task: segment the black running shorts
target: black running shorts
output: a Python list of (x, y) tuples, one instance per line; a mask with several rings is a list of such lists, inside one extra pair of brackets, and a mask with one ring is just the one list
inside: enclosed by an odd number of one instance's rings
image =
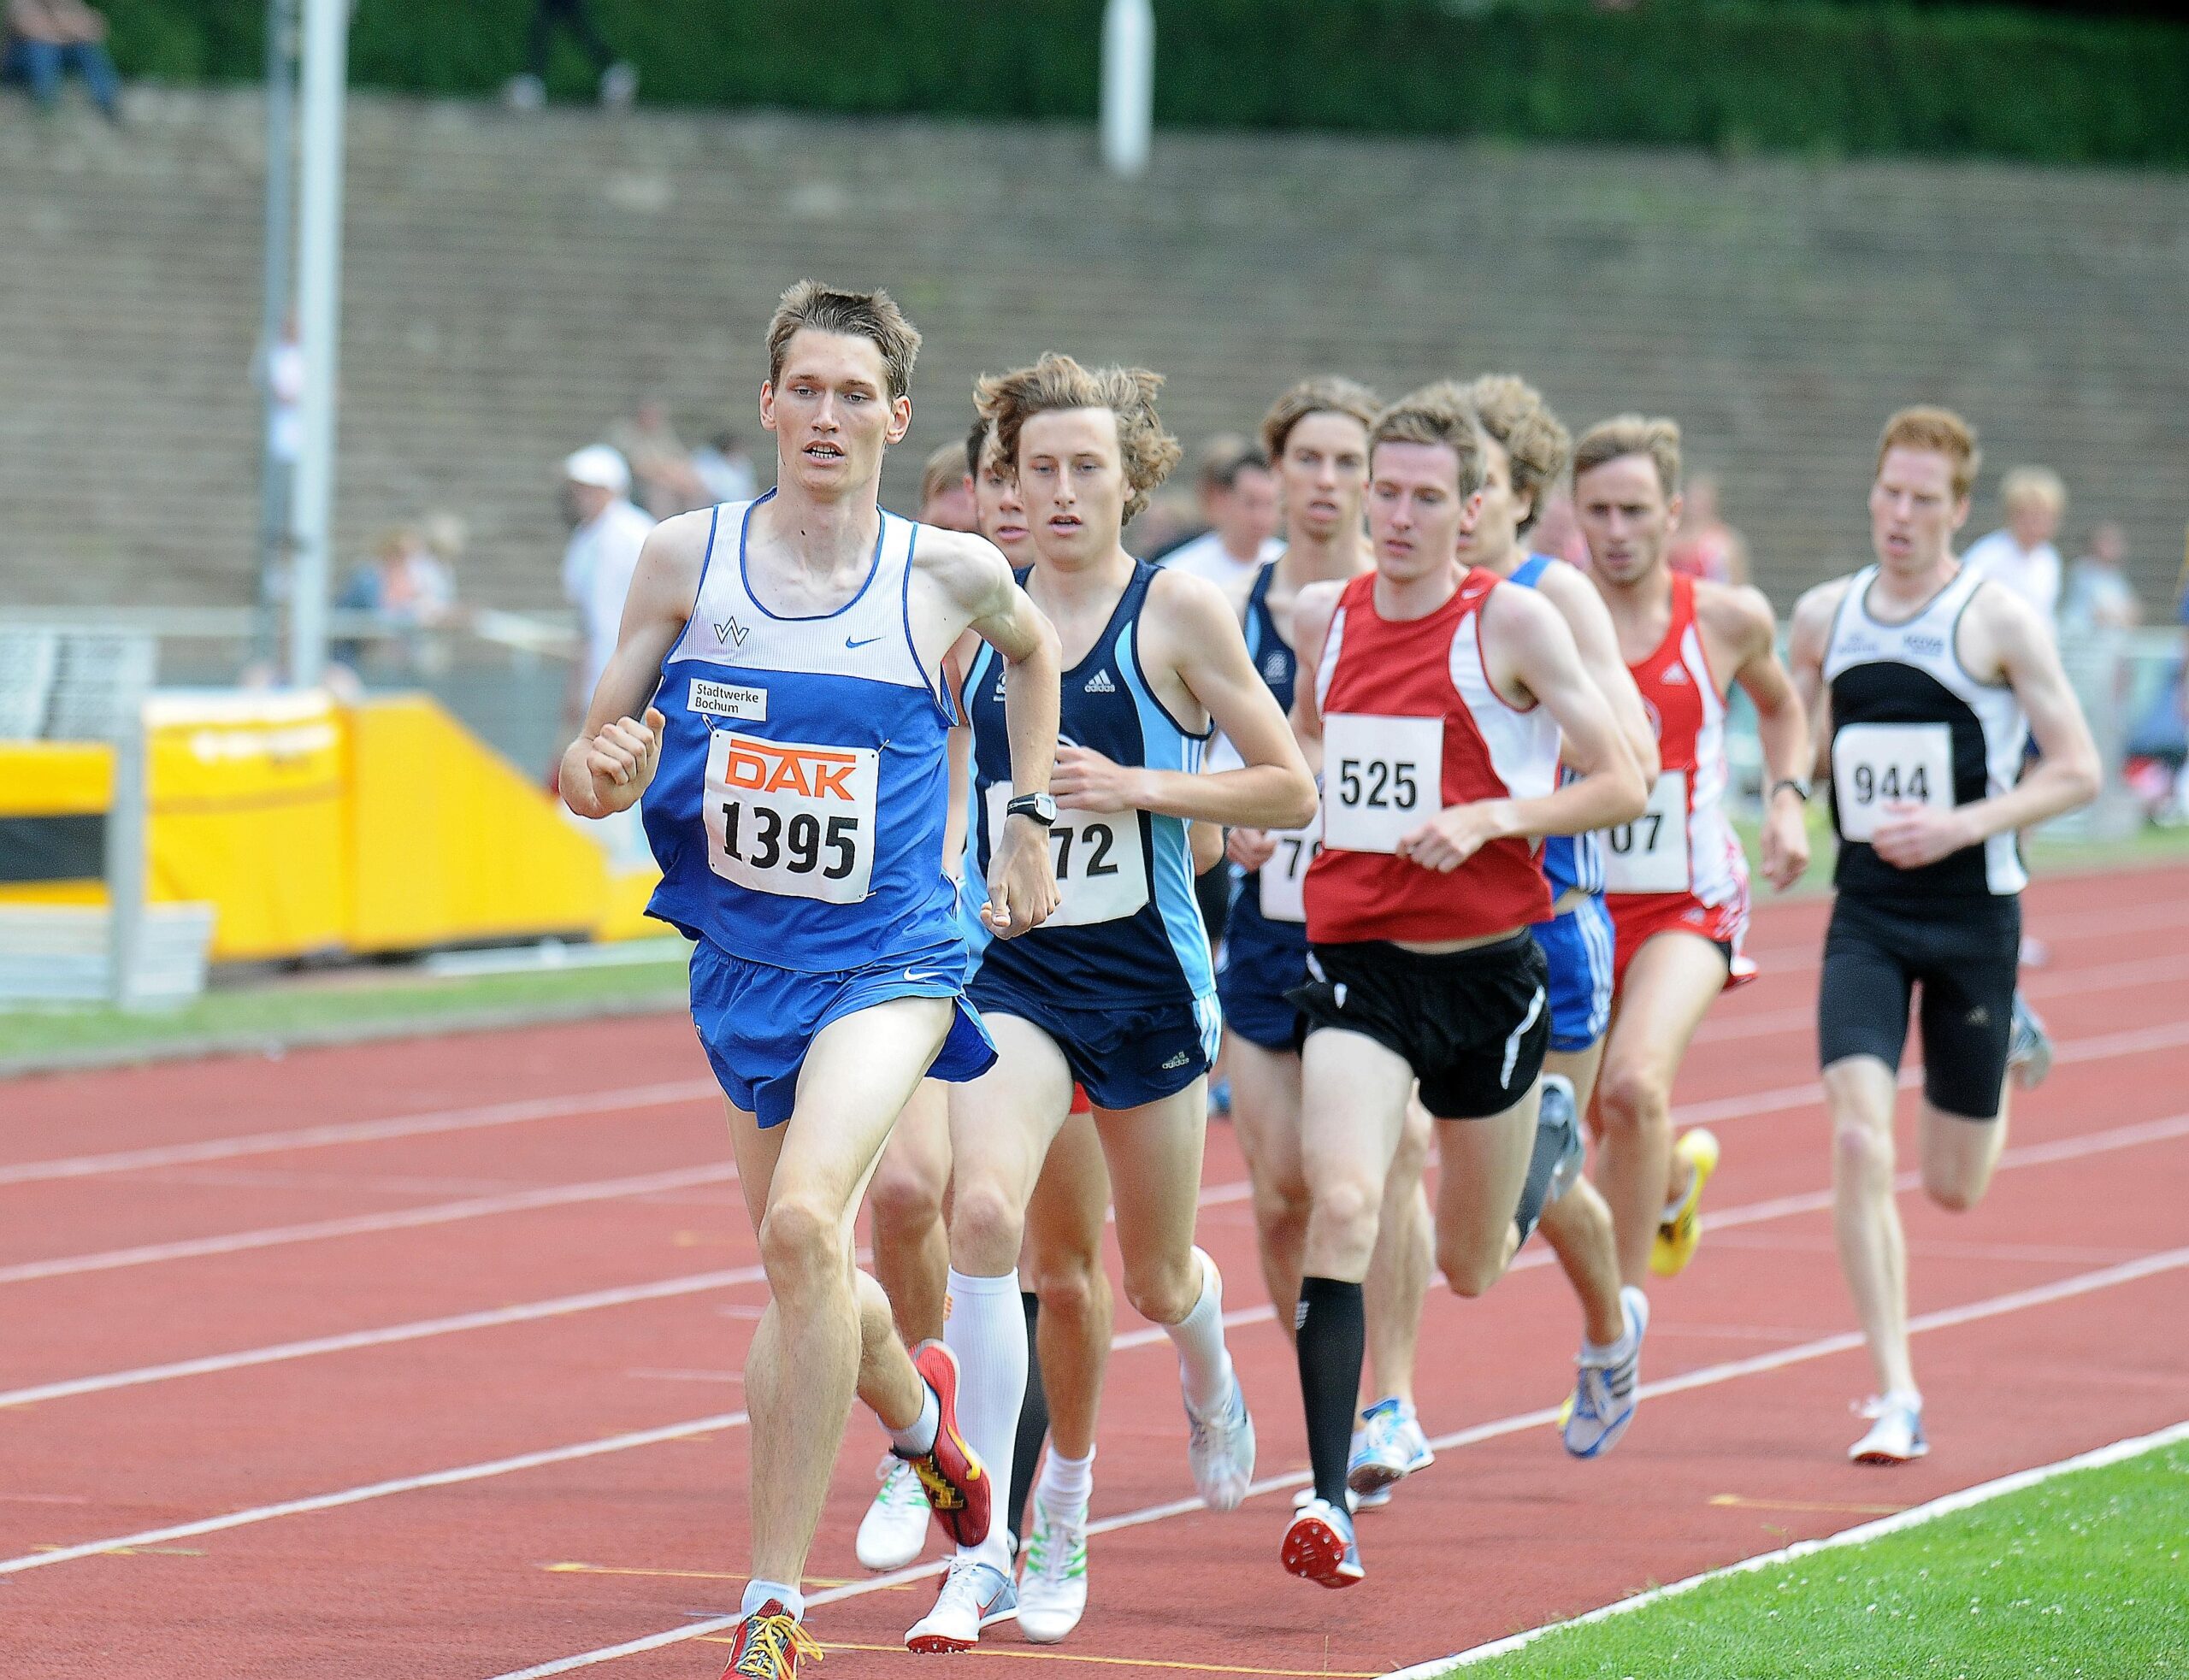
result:
[(1818, 1013), (1820, 1065), (1867, 1054), (1897, 1070), (1908, 1031), (1912, 987), (1920, 982), (1923, 992), (1917, 1013), (1924, 1053), (1926, 1095), (1935, 1109), (1960, 1117), (1985, 1121), (1997, 1117), (2009, 1051), (2021, 935), (2020, 899), (2014, 896), (1883, 905), (1844, 893), (1838, 899), (1826, 937)]
[(1461, 1119), (1490, 1117), (1513, 1107), (1539, 1076), (1551, 1035), (1546, 962), (1531, 934), (1525, 930), (1497, 943), (1443, 954), (1422, 954), (1383, 941), (1311, 946), (1307, 983), (1285, 994), (1304, 1016), (1307, 1037), (1322, 1029), (1343, 1029), (1371, 1037), (1407, 1061), (1415, 1072), (1424, 1107), (1438, 1118)]

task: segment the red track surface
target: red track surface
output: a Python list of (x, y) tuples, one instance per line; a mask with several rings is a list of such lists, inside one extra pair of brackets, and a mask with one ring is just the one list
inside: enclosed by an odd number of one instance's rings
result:
[[(16, 1082), (0, 1097), (0, 1671), (10, 1676), (493, 1677), (693, 1624), (737, 1604), (746, 1448), (736, 1374), (763, 1291), (703, 1063), (683, 1022), (668, 1017)], [(1368, 1582), (1340, 1595), (1289, 1579), (1275, 1561), (1295, 1477), (1227, 1517), (1177, 1511), (1095, 1541), (1093, 1609), (1071, 1644), (1038, 1650), (996, 1629), (980, 1657), (1060, 1660), (1085, 1672), (1379, 1673), (1966, 1485), (2179, 1420), (2189, 1408), (2189, 1343), (2149, 1329), (2188, 1315), (2189, 1041), (2189, 870), (2046, 881), (2030, 894), (2030, 923), (2055, 954), (2029, 985), (2065, 1051), (2049, 1084), (2015, 1105), (2010, 1158), (1982, 1210), (1958, 1218), (1905, 1196), (1917, 1314), (1990, 1304), (1919, 1335), (1933, 1455), (1898, 1471), (1848, 1466), (1849, 1405), (1871, 1386), (1832, 1255), (1810, 1025), (1820, 905), (1767, 911), (1755, 930), (1764, 979), (1717, 1005), (1679, 1092), (1726, 1145), (1702, 1256), (1656, 1295), (1644, 1379), (1694, 1379), (1648, 1400), (1625, 1444), (1600, 1464), (1573, 1463), (1532, 1415), (1557, 1402), (1568, 1380), (1578, 1317), (1563, 1283), (1535, 1252), (1483, 1302), (1432, 1295), (1425, 1334), (1421, 1410), (1431, 1433), (1478, 1431), (1361, 1524)], [(1236, 1147), (1224, 1126), (1210, 1135), (1202, 1240), (1222, 1264), (1267, 1478), (1305, 1465), (1292, 1356), (1262, 1305)], [(1094, 1493), (1097, 1519), (1150, 1512), (1189, 1496), (1172, 1359), (1122, 1306)], [(880, 1437), (855, 1417), (811, 1568), (853, 1595), (813, 1614), (835, 1680), (913, 1671), (897, 1642), (932, 1594), (929, 1581), (870, 1587), (850, 1553)], [(632, 1677), (717, 1674), (724, 1647), (678, 1642), (604, 1665)], [(27, 1560), (234, 1513), (251, 1520), (115, 1553)], [(537, 1453), (550, 1460), (426, 1488), (406, 1480)], [(499, 1310), (652, 1284), (646, 1297), (530, 1312)], [(343, 1501), (285, 1516), (264, 1508), (325, 1494)], [(149, 1369), (226, 1354), (225, 1370)], [(614, 1438), (686, 1424), (665, 1441)]]

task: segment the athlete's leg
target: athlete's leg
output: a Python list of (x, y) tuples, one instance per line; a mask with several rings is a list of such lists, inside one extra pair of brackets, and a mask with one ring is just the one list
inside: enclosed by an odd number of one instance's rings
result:
[(1916, 1393), (1908, 1339), (1905, 1241), (1894, 1194), (1896, 1161), (1893, 1124), (1897, 1080), (1894, 1070), (1875, 1056), (1854, 1054), (1826, 1064), (1820, 1076), (1833, 1135), (1834, 1229), (1841, 1262), (1882, 1394)]
[(885, 1300), (852, 1264), (855, 1211), (892, 1125), (942, 1045), (955, 1007), (950, 999), (899, 998), (856, 1012), (824, 1027), (806, 1052), (792, 1118), (764, 1131), (733, 1106), (730, 1126), (741, 1182), (771, 1291), (747, 1357), (745, 1387), (751, 1437), (750, 1492), (755, 1577), (795, 1587), (802, 1575), (854, 1390), (862, 1393), (888, 1427), (902, 1431), (919, 1420), (925, 1388), (890, 1324)]
[(1990, 1119), (1976, 1119), (1944, 1111), (1926, 1101), (1921, 1108), (1918, 1140), (1923, 1185), (1927, 1194), (1939, 1205), (1952, 1211), (1969, 1211), (1982, 1200), (2006, 1140), (2009, 1103), (2006, 1089), (2002, 1088), (1997, 1116)]
[(1096, 1414), (1112, 1330), (1113, 1295), (1101, 1255), (1111, 1191), (1108, 1172), (1092, 1117), (1083, 1112), (1072, 1115), (1053, 1141), (1028, 1209), (1027, 1226), (1031, 1285), (1041, 1303), (1038, 1322), (1039, 1352), (1049, 1407), (1049, 1429), (1053, 1452), (1076, 1461), (1084, 1459), (1094, 1449)]
[(900, 1117), (882, 1153), (868, 1194), (872, 1219), (873, 1270), (890, 1302), (900, 1335), (908, 1346), (941, 1335), (949, 1248), (943, 1220), (943, 1203), (951, 1173), (947, 1088), (939, 1082), (925, 1079)]
[(1671, 1100), (1673, 1082), (1693, 1035), (1728, 977), (1726, 958), (1715, 945), (1697, 935), (1664, 932), (1645, 941), (1627, 964), (1605, 1047), (1596, 1105), (1603, 1129), (1595, 1176), (1614, 1219), (1622, 1278), (1638, 1288), (1647, 1282), (1651, 1247), (1662, 1214), (1673, 1164)]
[(1534, 1141), (1541, 1088), (1538, 1078), (1519, 1101), (1497, 1114), (1478, 1118), (1440, 1121), (1437, 1129), (1440, 1167), (1437, 1215), (1437, 1257), (1451, 1288), (1462, 1296), (1479, 1296), (1502, 1274), (1510, 1242), (1513, 1216), (1525, 1178)]
[(1598, 1079), (1604, 1058), (1608, 1034), (1598, 1037), (1584, 1049), (1572, 1052), (1553, 1049), (1546, 1052), (1543, 1069), (1545, 1076), (1563, 1076), (1572, 1084), (1578, 1117), (1593, 1120), (1592, 1105)]
[(1945, 947), (1923, 971), (1919, 1023), (1925, 1053), (1925, 1097), (1917, 1133), (1922, 1180), (1926, 1191), (1939, 1205), (1957, 1212), (1970, 1210), (1983, 1197), (2007, 1135), (2009, 1082), (2006, 1078), (2014, 1033), (2019, 917), (2015, 915), (1985, 932), (1956, 929), (1938, 941)]
[(1308, 1194), (1301, 1160), (1301, 1064), (1296, 1053), (1271, 1050), (1231, 1032), (1225, 1036), (1232, 1092), (1232, 1123), (1249, 1171), (1261, 1269), (1278, 1323), (1290, 1335), (1301, 1275), (1301, 1250), (1307, 1219)]
[(1434, 1125), (1418, 1101), (1412, 1101), (1386, 1182), (1376, 1245), (1364, 1288), (1366, 1357), (1372, 1380), (1367, 1396), (1372, 1401), (1396, 1398), (1409, 1412), (1414, 1405), (1413, 1382), (1419, 1330), (1428, 1282), (1435, 1264), (1435, 1237), (1424, 1177)]

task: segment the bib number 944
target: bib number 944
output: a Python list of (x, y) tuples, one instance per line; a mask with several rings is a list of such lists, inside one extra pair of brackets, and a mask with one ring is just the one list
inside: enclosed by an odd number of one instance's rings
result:
[(1868, 842), (1887, 806), (1909, 804), (1949, 810), (1956, 805), (1950, 728), (1946, 723), (1931, 724), (1850, 724), (1837, 731), (1832, 746), (1834, 803), (1841, 838), (1850, 841)]

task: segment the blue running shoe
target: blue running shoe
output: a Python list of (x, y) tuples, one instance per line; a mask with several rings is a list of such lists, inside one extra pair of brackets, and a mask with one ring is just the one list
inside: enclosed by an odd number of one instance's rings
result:
[(1620, 1342), (1606, 1351), (1585, 1348), (1577, 1359), (1578, 1373), (1570, 1415), (1561, 1431), (1567, 1452), (1578, 1458), (1592, 1459), (1609, 1451), (1629, 1428), (1638, 1403), (1638, 1364), (1649, 1319), (1649, 1300), (1640, 1289), (1628, 1285), (1620, 1292), (1626, 1330)]

